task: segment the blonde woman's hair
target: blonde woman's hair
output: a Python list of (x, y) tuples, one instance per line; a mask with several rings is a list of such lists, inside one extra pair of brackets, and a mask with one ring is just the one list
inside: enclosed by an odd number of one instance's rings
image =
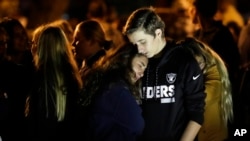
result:
[(221, 97), (220, 106), (222, 113), (222, 118), (225, 123), (226, 126), (229, 120), (231, 123), (233, 120), (233, 110), (232, 93), (231, 84), (229, 78), (228, 71), (224, 63), (224, 62), (218, 54), (206, 44), (196, 39), (192, 38), (188, 38), (187, 40), (192, 40), (191, 42), (193, 41), (192, 45), (187, 46), (195, 56), (199, 56), (203, 57), (205, 62), (205, 66), (203, 70), (203, 73), (206, 74), (209, 68), (216, 65), (220, 76), (220, 80), (222, 84), (222, 92)]
[[(61, 28), (55, 26), (47, 25), (43, 25), (39, 27), (34, 31), (33, 40), (34, 44), (32, 47), (32, 52), (34, 59), (35, 67), (42, 72), (43, 77), (44, 81), (43, 87), (45, 95), (46, 117), (49, 114), (48, 99), (52, 99), (54, 106), (58, 122), (64, 120), (66, 109), (66, 97), (68, 93), (66, 83), (66, 75), (73, 75), (78, 83), (79, 90), (82, 85), (80, 74), (78, 74), (78, 70), (77, 65), (74, 59), (73, 54), (66, 36)], [(65, 69), (67, 66), (69, 69)], [(72, 72), (66, 72), (69, 70)], [(53, 95), (50, 94), (55, 94)]]

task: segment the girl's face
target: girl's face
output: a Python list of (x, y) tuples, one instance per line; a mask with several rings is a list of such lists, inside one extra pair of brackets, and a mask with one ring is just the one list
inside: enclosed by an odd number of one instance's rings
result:
[(134, 73), (132, 75), (131, 73), (132, 81), (133, 83), (137, 82), (142, 76), (143, 78), (144, 72), (148, 64), (148, 58), (146, 56), (142, 55), (137, 55), (133, 58), (132, 63), (132, 68)]
[(93, 54), (93, 52), (91, 46), (91, 41), (86, 39), (82, 34), (79, 28), (80, 27), (76, 27), (74, 35), (74, 37), (72, 45), (74, 46), (75, 52), (76, 57), (82, 60), (86, 59), (87, 58)]

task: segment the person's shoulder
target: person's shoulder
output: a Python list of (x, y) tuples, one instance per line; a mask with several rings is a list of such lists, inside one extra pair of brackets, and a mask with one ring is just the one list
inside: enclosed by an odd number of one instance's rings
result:
[(117, 103), (118, 101), (126, 99), (132, 95), (130, 91), (128, 85), (127, 87), (126, 83), (119, 81), (117, 81), (117, 82), (109, 84), (110, 85), (105, 85), (107, 86), (103, 89), (102, 89), (100, 98), (103, 99), (107, 100), (111, 103)]
[(190, 45), (188, 40), (186, 39), (182, 39), (184, 40), (177, 40), (173, 41), (172, 46), (173, 49), (174, 47), (173, 52), (173, 53), (178, 60), (190, 61), (191, 59), (191, 61), (194, 60), (194, 57), (192, 53), (189, 48), (189, 44)]
[(166, 46), (171, 47), (175, 47), (181, 45), (179, 41), (172, 38), (166, 38)]
[(173, 53), (175, 49), (176, 50), (180, 45), (177, 41), (173, 39), (167, 38), (166, 40), (166, 44), (164, 48), (157, 56), (165, 56)]
[(108, 83), (110, 84), (108, 84), (104, 87), (103, 88), (103, 92), (101, 92), (105, 95), (108, 95), (114, 97), (119, 97), (125, 94), (130, 93), (129, 87), (127, 83), (125, 81), (121, 80), (117, 81), (111, 82)]
[(167, 40), (166, 48), (167, 48), (174, 53), (174, 52), (179, 53), (185, 50), (186, 50), (185, 45), (183, 41), (184, 40), (176, 40), (172, 39), (170, 40), (171, 39)]
[(129, 90), (128, 85), (125, 81), (119, 80), (121, 81), (115, 81), (117, 82), (110, 83), (109, 88), (109, 90), (120, 92), (124, 91), (128, 91)]

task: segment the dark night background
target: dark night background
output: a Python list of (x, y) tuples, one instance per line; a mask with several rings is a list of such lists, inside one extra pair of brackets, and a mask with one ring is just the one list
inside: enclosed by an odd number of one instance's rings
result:
[[(20, 17), (24, 17), (26, 24), (25, 22), (27, 28), (33, 28), (42, 23), (49, 22), (62, 17), (66, 19), (75, 19), (82, 20), (86, 18), (86, 13), (88, 4), (90, 0), (0, 0), (0, 18), (5, 16)], [(126, 17), (130, 13), (137, 8), (144, 6), (167, 7), (170, 0), (106, 0), (109, 5), (115, 8), (119, 17), (122, 18)], [(250, 0), (236, 0), (237, 4), (237, 8), (244, 18), (248, 18), (250, 14)]]

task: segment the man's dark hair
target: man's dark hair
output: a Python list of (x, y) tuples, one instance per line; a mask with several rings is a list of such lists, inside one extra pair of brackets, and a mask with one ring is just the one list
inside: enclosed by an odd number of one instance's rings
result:
[[(140, 8), (133, 12), (129, 17), (123, 30), (123, 34), (128, 35), (126, 34), (130, 34), (138, 30), (139, 29), (141, 29), (145, 31), (145, 33), (147, 33), (151, 35), (155, 36), (155, 30), (157, 29), (161, 29), (164, 34), (165, 26), (165, 24), (164, 22), (156, 13), (152, 7), (146, 8), (148, 7), (143, 7), (145, 8)], [(163, 33), (163, 37), (164, 35)]]

